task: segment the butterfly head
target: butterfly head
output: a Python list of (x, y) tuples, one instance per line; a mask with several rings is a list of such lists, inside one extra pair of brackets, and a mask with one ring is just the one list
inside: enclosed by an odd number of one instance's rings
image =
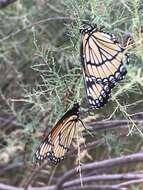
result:
[(77, 114), (78, 116), (79, 112), (79, 107), (80, 109), (79, 103), (74, 103), (73, 108), (72, 108), (76, 115)]
[(87, 23), (85, 24), (83, 24), (80, 28), (80, 32), (81, 34), (93, 32), (93, 30), (96, 31), (97, 29), (96, 25), (92, 25)]

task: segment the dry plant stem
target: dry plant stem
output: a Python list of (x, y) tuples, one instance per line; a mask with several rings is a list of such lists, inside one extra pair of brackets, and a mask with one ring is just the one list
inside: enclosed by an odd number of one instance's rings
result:
[[(135, 153), (137, 154), (126, 155), (128, 156), (123, 156), (119, 158), (111, 159), (98, 162), (91, 163), (86, 165), (81, 166), (82, 171), (85, 172), (89, 172), (95, 170), (103, 169), (106, 168), (110, 168), (122, 166), (126, 164), (136, 163), (139, 162), (143, 161), (143, 153)], [(57, 185), (57, 190), (61, 190), (63, 184), (68, 180), (75, 177), (77, 174), (77, 170), (76, 168), (69, 171), (69, 172), (64, 175), (63, 176), (58, 182)]]
[[(122, 188), (122, 187), (129, 186), (129, 185), (138, 183), (143, 182), (143, 174), (136, 174), (127, 173), (123, 174), (117, 174), (105, 175), (101, 175), (93, 176), (89, 178), (87, 177), (85, 178), (84, 176), (83, 180), (86, 184), (83, 188), (89, 188), (89, 190), (92, 190), (92, 186), (87, 186), (87, 183), (89, 183), (97, 181), (120, 180), (131, 180), (115, 185), (94, 185), (95, 189), (110, 189), (110, 190), (114, 189), (118, 189), (118, 190)], [(63, 185), (63, 189), (71, 189), (80, 188), (82, 189), (81, 187), (77, 187), (75, 186), (80, 184), (80, 180), (78, 179), (79, 180), (75, 180), (68, 182), (67, 182)], [(45, 187), (30, 187), (27, 189), (32, 190), (55, 190), (56, 188), (56, 186), (47, 186)], [(15, 187), (3, 184), (0, 184), (0, 189), (5, 190), (19, 190), (17, 189), (23, 190), (23, 188)]]
[(78, 133), (80, 132), (77, 132), (77, 137), (76, 141), (77, 139), (78, 153), (78, 169), (77, 169), (79, 173), (80, 180), (80, 184), (82, 188), (83, 186), (82, 173), (81, 166), (81, 162), (80, 158), (81, 160), (80, 155), (80, 149), (79, 138), (80, 138)]
[[(89, 172), (92, 170), (96, 170), (104, 168), (112, 168), (118, 166), (122, 166), (126, 164), (139, 162), (142, 161), (143, 161), (143, 153), (138, 153), (130, 155), (121, 157), (122, 158), (117, 158), (93, 163), (85, 165), (86, 166), (81, 166), (82, 171), (85, 172)], [(96, 176), (89, 177), (91, 178), (91, 180), (105, 180), (105, 178), (109, 180), (110, 179), (111, 181), (111, 176), (114, 178), (112, 179), (129, 179), (127, 180), (135, 179), (132, 181), (140, 180), (143, 176), (143, 174), (122, 174), (118, 175), (114, 175), (104, 176), (105, 175), (97, 176), (97, 179)], [(72, 177), (74, 178), (78, 172), (77, 173), (77, 168), (75, 168), (64, 175), (58, 182), (56, 188), (57, 190), (62, 189), (62, 185), (64, 188), (67, 186), (72, 186), (77, 183), (80, 183), (80, 180), (76, 180), (68, 183), (64, 185), (63, 184), (67, 181)], [(36, 169), (30, 177), (28, 177), (28, 181), (27, 181), (24, 189), (27, 190), (29, 186), (35, 177), (39, 172), (47, 163), (43, 163), (39, 168), (36, 168)], [(84, 177), (83, 181), (87, 182), (88, 180), (90, 181), (90, 179)]]
[[(87, 129), (97, 131), (95, 132), (105, 130), (110, 130), (116, 128), (125, 128), (125, 126), (127, 130), (128, 129), (128, 125), (131, 124), (133, 124), (128, 120), (111, 120), (107, 121), (103, 121), (99, 122), (95, 121), (96, 122), (92, 122), (89, 124), (87, 123), (86, 125)], [(143, 125), (143, 120), (133, 120), (136, 125), (141, 125), (139, 126)]]
[(74, 83), (73, 82), (72, 86), (69, 87), (67, 83), (65, 82), (67, 81), (64, 81), (67, 87), (67, 90), (64, 97), (63, 96), (63, 101), (65, 104), (67, 108), (68, 101), (67, 103), (67, 100), (70, 99), (71, 94), (72, 96), (73, 91), (75, 88), (75, 86), (79, 78), (77, 77), (76, 76)]
[[(0, 122), (1, 122), (5, 123), (1, 125), (0, 128), (4, 128), (6, 126), (10, 124), (12, 124), (12, 122), (16, 120), (16, 117), (14, 116), (10, 117), (9, 119), (2, 117), (0, 117)], [(15, 123), (15, 125), (16, 125), (16, 124)]]
[(55, 174), (56, 170), (58, 166), (59, 165), (55, 165), (49, 178), (48, 183), (48, 185), (49, 187)]
[(36, 176), (37, 174), (38, 176), (39, 171), (45, 167), (48, 163), (48, 161), (46, 162), (44, 162), (38, 167), (35, 166), (34, 171), (32, 172), (33, 173), (28, 176), (27, 177), (26, 182), (24, 186), (24, 190), (27, 190), (29, 186), (32, 182)]
[[(106, 139), (102, 138), (101, 139), (87, 143), (86, 146), (85, 148), (85, 146), (81, 146), (81, 151), (86, 150), (84, 149), (89, 150), (96, 147), (97, 146), (105, 144), (105, 140)], [(76, 149), (71, 150), (68, 154), (69, 155), (72, 157), (76, 156), (78, 152), (78, 150)]]
[[(108, 174), (98, 175), (87, 177), (83, 177), (82, 179), (84, 184), (89, 184), (87, 183), (91, 184), (91, 182), (103, 181), (107, 181), (122, 180), (130, 180), (134, 181), (143, 180), (143, 174), (138, 174), (126, 173), (124, 174)], [(73, 180), (64, 184), (63, 187), (65, 188), (74, 186), (79, 185), (80, 185), (80, 180), (78, 179), (74, 179), (76, 180)], [(117, 187), (122, 185), (123, 187), (124, 185), (125, 184), (128, 182), (124, 182), (119, 184), (118, 183)]]
[(5, 167), (0, 167), (0, 175), (4, 175), (4, 173), (8, 171), (13, 169), (14, 167), (14, 169), (17, 168), (22, 168), (23, 167), (23, 163), (13, 163), (11, 164), (10, 164)]
[[(112, 185), (96, 185), (92, 186), (88, 186), (80, 187), (76, 187), (68, 188), (68, 190), (119, 190), (119, 188), (111, 186)], [(3, 190), (25, 190), (21, 187), (16, 187), (3, 184), (0, 184), (0, 189)], [(56, 190), (55, 186), (48, 186), (44, 187), (30, 187), (27, 189), (32, 190)]]
[(114, 185), (114, 187), (120, 188), (128, 186), (134, 184), (143, 183), (143, 179), (139, 179), (137, 180), (133, 180), (121, 183), (117, 185)]
[(89, 185), (91, 186), (77, 187), (68, 188), (68, 190), (119, 190), (119, 188), (115, 187), (114, 187), (111, 185), (92, 185), (94, 186)]

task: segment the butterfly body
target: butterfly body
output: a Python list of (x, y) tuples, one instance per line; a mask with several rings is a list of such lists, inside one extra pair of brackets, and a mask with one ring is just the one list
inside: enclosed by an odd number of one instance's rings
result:
[(76, 130), (76, 122), (78, 121), (79, 115), (79, 104), (77, 103), (78, 104), (74, 104), (73, 108), (67, 111), (63, 116), (57, 123), (53, 128), (50, 133), (47, 134), (42, 142), (35, 152), (35, 156), (36, 160), (40, 162), (46, 159), (50, 160), (52, 163), (56, 164), (60, 162), (60, 160), (64, 160), (64, 156), (69, 149), (70, 146)]
[(120, 44), (112, 34), (106, 33), (97, 29), (97, 27), (90, 25), (84, 25), (80, 31), (82, 33), (81, 54), (81, 61), (83, 66), (83, 70), (86, 87), (88, 101), (91, 107), (94, 108), (99, 108), (105, 105), (109, 98), (111, 90), (115, 85), (118, 81), (122, 80), (126, 73), (127, 73), (126, 69), (123, 65), (123, 61), (124, 53), (124, 48), (122, 48)]

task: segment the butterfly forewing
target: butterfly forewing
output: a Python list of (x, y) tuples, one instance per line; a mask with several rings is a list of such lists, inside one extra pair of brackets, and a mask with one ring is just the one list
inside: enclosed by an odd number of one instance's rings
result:
[(43, 141), (37, 150), (35, 154), (35, 156), (36, 160), (41, 161), (47, 158), (53, 163), (56, 164), (62, 159), (64, 158), (64, 156), (69, 149), (73, 138), (75, 133), (76, 128), (76, 124), (78, 120), (79, 115), (79, 106), (78, 104), (74, 104), (73, 108), (66, 112), (64, 116), (59, 120), (52, 130)]
[(118, 81), (121, 80), (126, 73), (126, 70), (123, 66), (123, 62), (122, 62), (124, 54), (123, 53), (124, 50), (117, 41), (108, 34), (101, 32), (95, 32), (89, 35), (86, 33), (83, 37), (83, 50), (82, 54), (84, 61), (85, 66), (88, 67), (88, 68), (90, 75), (95, 77), (97, 81), (103, 81), (101, 82), (106, 83), (108, 82), (112, 84), (113, 82), (113, 84)]

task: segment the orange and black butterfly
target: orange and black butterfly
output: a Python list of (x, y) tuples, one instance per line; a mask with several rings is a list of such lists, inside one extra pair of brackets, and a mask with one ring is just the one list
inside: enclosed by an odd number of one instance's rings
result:
[(35, 159), (40, 162), (44, 160), (45, 159), (47, 159), (53, 163), (56, 164), (60, 162), (60, 160), (62, 160), (69, 149), (70, 146), (73, 138), (75, 134), (76, 128), (76, 124), (79, 119), (79, 104), (77, 103), (75, 104), (74, 104), (72, 108), (66, 112), (63, 116), (57, 123), (53, 128), (50, 133), (47, 134), (42, 142), (37, 149), (35, 153)]
[(83, 34), (82, 38), (81, 51), (81, 61), (83, 66), (83, 70), (86, 87), (87, 96), (89, 104), (92, 108), (99, 108), (103, 106), (106, 104), (110, 95), (111, 89), (115, 86), (116, 82), (122, 80), (127, 71), (123, 64), (123, 60), (128, 62), (128, 56), (124, 53), (124, 49), (112, 34), (106, 33), (102, 31), (99, 31), (96, 26), (91, 26), (93, 25), (85, 24), (79, 31)]

